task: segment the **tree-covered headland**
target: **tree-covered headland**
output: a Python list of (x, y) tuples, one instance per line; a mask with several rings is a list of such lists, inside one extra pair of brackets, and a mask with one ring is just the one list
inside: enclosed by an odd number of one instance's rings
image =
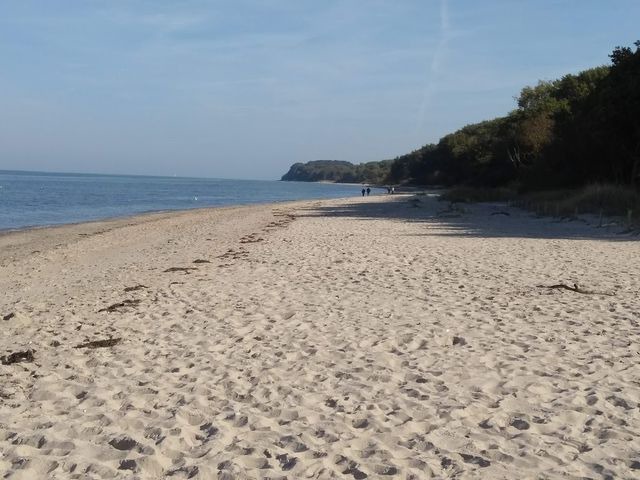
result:
[(469, 125), (445, 136), (437, 143), (428, 145), (394, 159), (357, 165), (340, 161), (318, 161), (294, 164), (282, 180), (354, 182), (405, 183), (424, 185), (458, 185), (491, 186), (517, 185), (519, 189), (534, 190), (580, 186), (588, 183), (601, 182), (638, 186), (640, 179), (640, 41), (632, 47), (618, 47), (610, 54), (611, 64), (567, 75), (557, 80), (541, 81), (535, 86), (523, 88), (517, 100), (517, 108), (505, 116)]
[(596, 184), (608, 184), (636, 192), (640, 191), (640, 40), (631, 47), (616, 47), (610, 55), (610, 64), (589, 69), (576, 74), (568, 74), (557, 80), (541, 81), (536, 85), (524, 87), (516, 99), (517, 107), (505, 116), (468, 125), (443, 137), (436, 144), (429, 144), (392, 160), (355, 165), (345, 162), (312, 162), (294, 165), (282, 180), (357, 182), (392, 184), (459, 186), (478, 189), (506, 190), (518, 195), (534, 192), (574, 189)]
[(638, 187), (640, 180), (640, 42), (635, 42), (635, 48), (617, 47), (611, 55), (611, 65), (593, 68), (576, 74), (569, 74), (557, 80), (539, 82), (536, 86), (524, 88), (517, 99), (517, 108), (506, 116), (470, 125), (443, 137), (437, 144), (430, 144), (395, 159), (392, 163), (388, 179), (392, 182), (490, 187), (512, 185), (523, 191), (575, 187), (597, 182), (607, 182)]
[(281, 180), (286, 181), (309, 181), (316, 182), (321, 181), (341, 183), (360, 183), (381, 184), (387, 181), (392, 160), (370, 162), (359, 164), (353, 164), (347, 161), (329, 160), (317, 160), (304, 163), (296, 163), (292, 165), (287, 173), (282, 176)]

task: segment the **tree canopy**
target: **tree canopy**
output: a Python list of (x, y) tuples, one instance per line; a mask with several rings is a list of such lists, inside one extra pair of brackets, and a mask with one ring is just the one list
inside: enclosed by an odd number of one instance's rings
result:
[(304, 163), (295, 163), (281, 179), (285, 181), (323, 181), (341, 183), (368, 183), (377, 184), (384, 183), (388, 176), (391, 161), (369, 162), (355, 165), (347, 161), (329, 160), (317, 160)]
[(437, 144), (429, 144), (389, 161), (376, 162), (354, 165), (348, 162), (320, 161), (293, 165), (283, 180), (291, 179), (312, 181), (323, 180), (343, 182), (395, 183), (486, 186), (516, 185), (523, 190), (536, 190), (579, 186), (595, 182), (609, 182), (640, 187), (640, 40), (633, 47), (616, 47), (610, 55), (611, 65), (592, 68), (576, 74), (568, 74), (557, 80), (540, 81), (536, 86), (524, 86), (516, 100), (517, 107), (506, 116), (466, 126), (441, 138)]

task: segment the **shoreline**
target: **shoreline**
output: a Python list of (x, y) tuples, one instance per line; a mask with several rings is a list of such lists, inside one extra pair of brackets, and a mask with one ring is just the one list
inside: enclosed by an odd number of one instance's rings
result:
[[(142, 214), (194, 210), (202, 208), (262, 204), (285, 201), (298, 201), (347, 197), (353, 195), (352, 187), (343, 185), (323, 186), (304, 184), (283, 186), (282, 182), (262, 180), (236, 180), (180, 177), (162, 177), (144, 176), (149, 180), (136, 185), (132, 176), (126, 175), (115, 176), (90, 174), (78, 174), (87, 179), (74, 189), (74, 183), (68, 180), (56, 181), (56, 174), (33, 172), (5, 172), (6, 179), (0, 172), (3, 182), (7, 182), (6, 188), (0, 186), (7, 203), (7, 211), (0, 215), (0, 232), (13, 231), (130, 217)], [(123, 177), (123, 182), (110, 182), (107, 177)], [(50, 208), (43, 203), (47, 201), (56, 206)], [(59, 174), (65, 179), (71, 174)], [(95, 194), (90, 192), (97, 187)]]
[(23, 227), (0, 229), (0, 238), (5, 235), (16, 233), (26, 232), (34, 230), (42, 230), (85, 225), (100, 223), (110, 223), (124, 221), (128, 219), (135, 221), (139, 218), (149, 217), (156, 215), (160, 216), (165, 215), (179, 214), (217, 209), (227, 209), (258, 206), (278, 205), (279, 204), (305, 202), (332, 200), (347, 200), (348, 196), (343, 198), (327, 199), (326, 198), (314, 199), (290, 200), (272, 201), (245, 203), (241, 203), (229, 205), (217, 205), (180, 209), (158, 210), (152, 210), (119, 216), (108, 217), (65, 223), (38, 225), (31, 225)]
[[(466, 205), (455, 210), (429, 196), (380, 195), (326, 200), (312, 200), (146, 214), (131, 218), (60, 226), (0, 236), (0, 357), (31, 350), (33, 359), (0, 366), (0, 471), (10, 478), (312, 478), (447, 478), (594, 477), (602, 473), (626, 479), (635, 475), (640, 447), (640, 371), (634, 339), (640, 335), (637, 241), (577, 222), (554, 222), (505, 205)], [(549, 287), (578, 284), (583, 293)]]

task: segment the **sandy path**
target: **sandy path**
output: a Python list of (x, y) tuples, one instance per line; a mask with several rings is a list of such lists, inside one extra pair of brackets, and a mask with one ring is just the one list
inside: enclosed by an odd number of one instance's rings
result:
[[(15, 314), (1, 323), (0, 354), (34, 348), (35, 362), (0, 366), (0, 471), (13, 478), (640, 478), (640, 297), (640, 244), (635, 240), (576, 222), (554, 222), (509, 209), (510, 216), (494, 215), (502, 206), (473, 206), (460, 213), (424, 196), (416, 205), (405, 198), (376, 197), (346, 201), (305, 202), (190, 212), (27, 232), (0, 237), (0, 315)], [(602, 294), (588, 295), (536, 286), (573, 282)], [(79, 343), (111, 337), (124, 339), (116, 346), (93, 349), (73, 349)], [(97, 311), (126, 299), (140, 302), (108, 312)], [(188, 267), (196, 270), (164, 272), (171, 267)]]

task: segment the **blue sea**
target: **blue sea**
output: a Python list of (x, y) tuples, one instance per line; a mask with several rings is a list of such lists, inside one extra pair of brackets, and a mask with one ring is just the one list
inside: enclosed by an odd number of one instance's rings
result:
[(223, 206), (309, 199), (337, 198), (360, 195), (360, 186), (295, 182), (239, 180), (170, 177), (109, 175), (0, 171), (0, 230), (81, 222), (100, 219), (127, 216), (146, 212), (180, 210), (216, 206)]

